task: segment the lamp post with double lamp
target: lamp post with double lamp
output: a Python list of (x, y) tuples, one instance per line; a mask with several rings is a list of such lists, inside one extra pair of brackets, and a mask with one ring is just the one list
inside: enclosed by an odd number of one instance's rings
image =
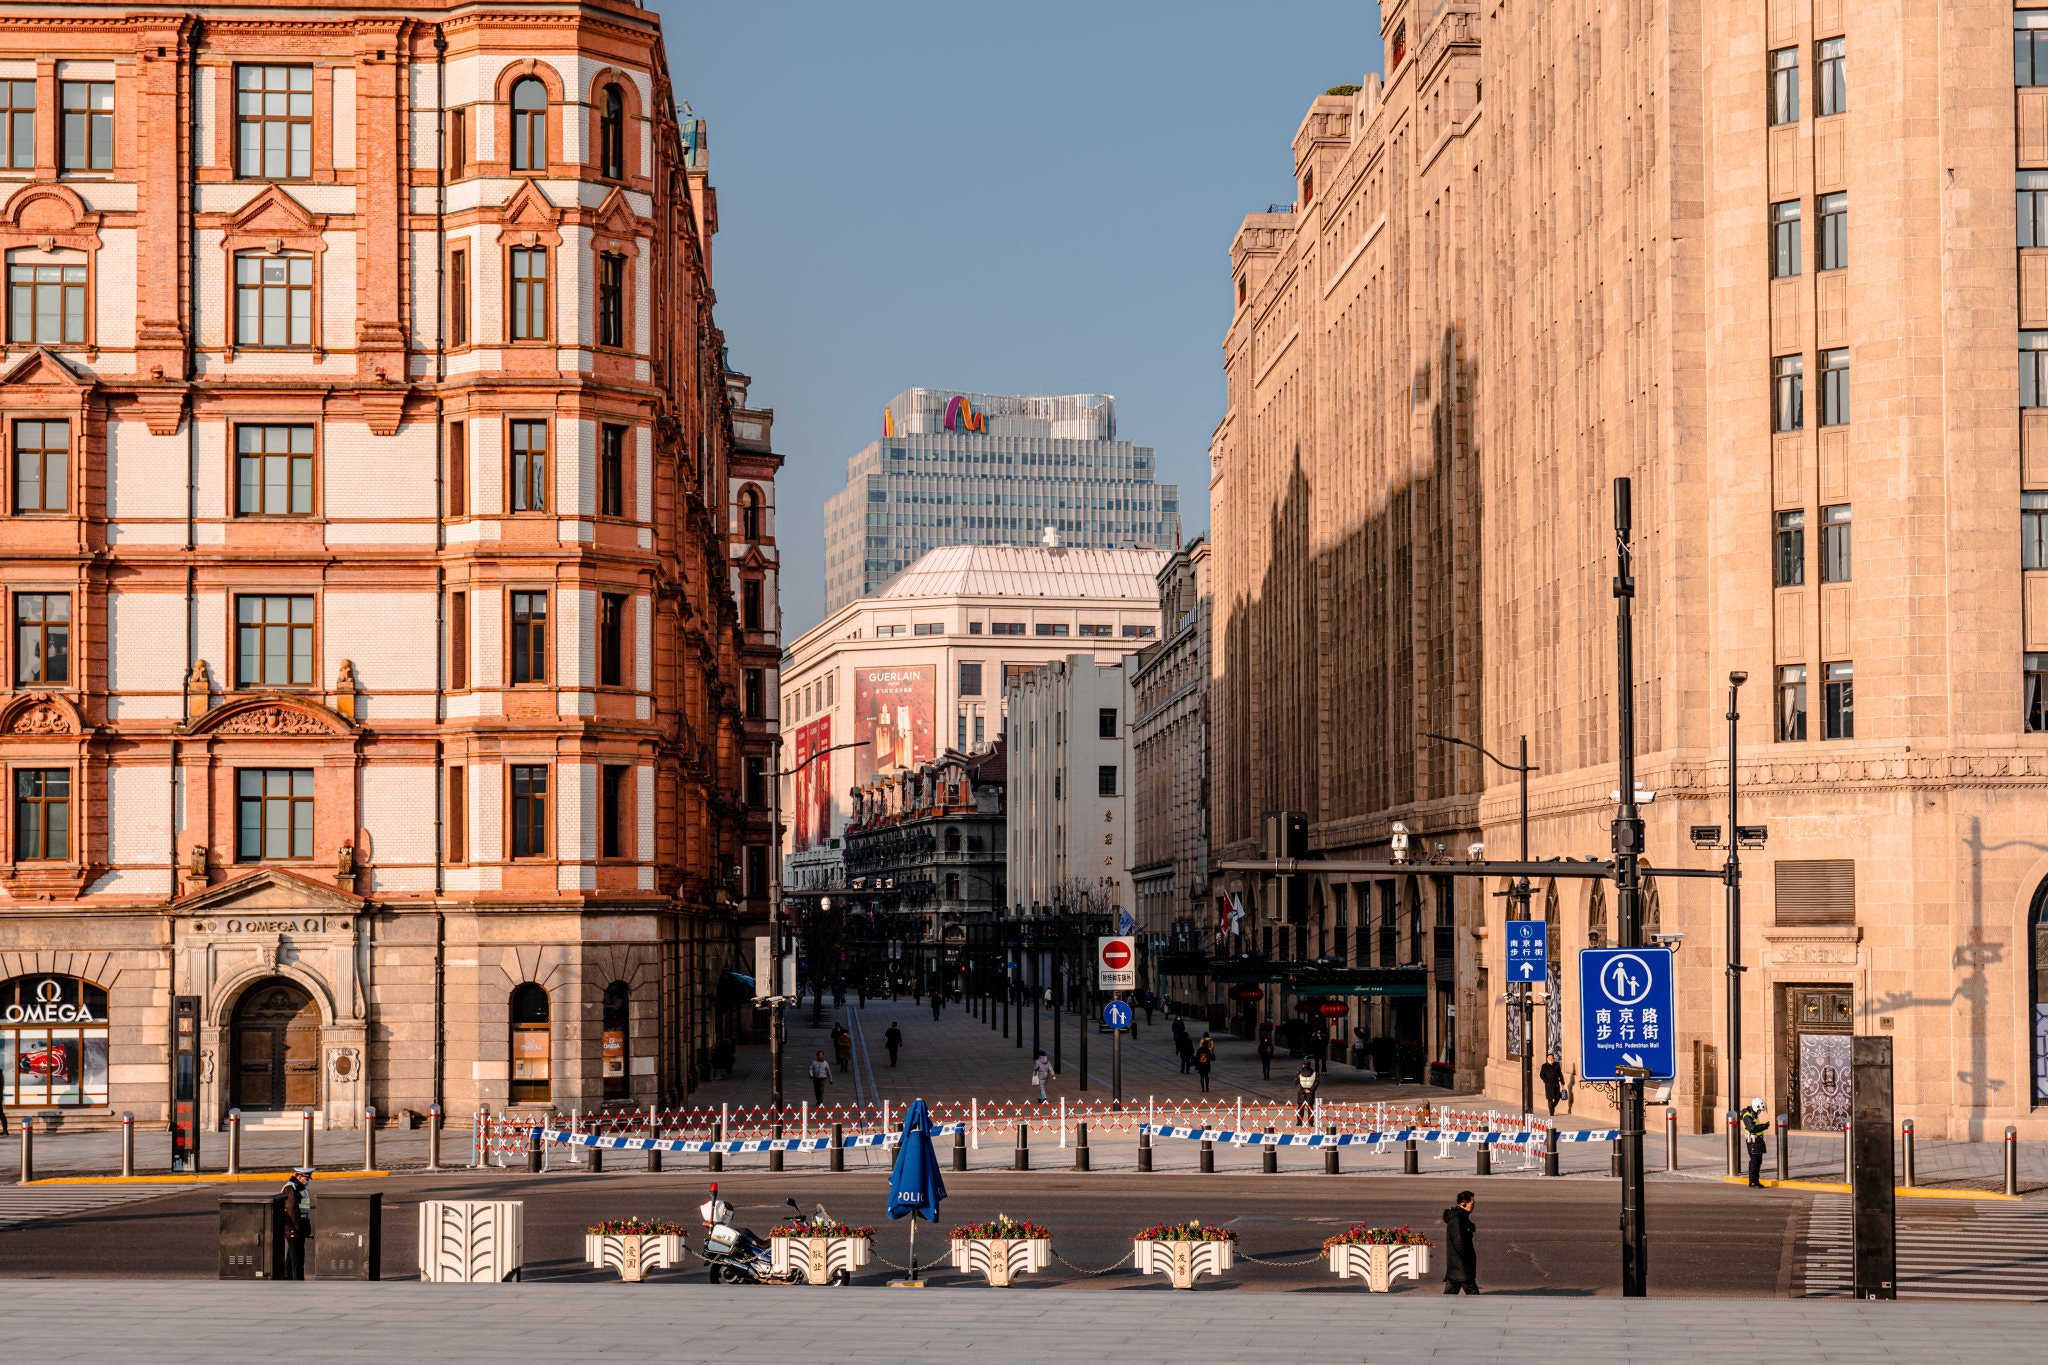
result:
[[(774, 844), (770, 882), (770, 919), (772, 979), (766, 986), (771, 1015), (771, 1093), (773, 1105), (779, 1110), (783, 1102), (783, 1056), (785, 1037), (784, 1011), (789, 999), (782, 994), (785, 947), (782, 910), (782, 870), (780, 796), (783, 779), (794, 777), (819, 758), (841, 749), (861, 747), (866, 741), (853, 741), (817, 750), (788, 771), (778, 770), (783, 738), (778, 734), (774, 739), (773, 760), (778, 769), (771, 793), (771, 834)], [(757, 992), (763, 989), (762, 983), (757, 983)], [(821, 901), (821, 910), (830, 903)]]
[(1740, 1175), (1742, 1136), (1734, 1119), (1741, 1102), (1741, 977), (1746, 968), (1741, 961), (1741, 902), (1739, 849), (1764, 847), (1769, 833), (1765, 825), (1738, 825), (1738, 751), (1739, 691), (1747, 679), (1747, 672), (1737, 670), (1728, 674), (1727, 737), (1728, 809), (1725, 844), (1720, 826), (1695, 826), (1691, 831), (1693, 845), (1701, 849), (1725, 848), (1722, 875), (1726, 890), (1726, 986), (1728, 1105), (1724, 1120), (1728, 1175)]
[[(1502, 768), (1517, 774), (1519, 781), (1519, 861), (1529, 862), (1529, 774), (1537, 769), (1529, 765), (1526, 735), (1519, 738), (1519, 764), (1509, 764), (1477, 743), (1445, 735), (1427, 733), (1428, 738), (1472, 749)], [(1532, 982), (1520, 982), (1518, 1006), (1521, 1020), (1521, 1103), (1524, 1116), (1533, 1112), (1533, 1013)], [(1514, 907), (1513, 919), (1524, 920), (1530, 919), (1532, 884), (1527, 874), (1513, 878), (1508, 893)]]

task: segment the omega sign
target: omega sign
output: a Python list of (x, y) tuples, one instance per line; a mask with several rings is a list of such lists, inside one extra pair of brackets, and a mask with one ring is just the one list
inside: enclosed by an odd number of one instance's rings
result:
[(35, 1003), (25, 1005), (18, 1003), (8, 1005), (0, 1015), (0, 1021), (10, 1025), (25, 1024), (88, 1024), (105, 1022), (93, 1017), (87, 1005), (65, 1002), (62, 984), (56, 980), (45, 978), (34, 987)]

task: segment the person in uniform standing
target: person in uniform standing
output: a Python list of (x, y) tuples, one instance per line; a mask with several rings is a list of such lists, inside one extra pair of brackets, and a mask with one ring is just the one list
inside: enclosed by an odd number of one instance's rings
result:
[(1753, 1188), (1762, 1188), (1761, 1175), (1762, 1165), (1767, 1148), (1767, 1135), (1770, 1130), (1770, 1122), (1763, 1112), (1764, 1103), (1761, 1097), (1753, 1097), (1749, 1104), (1740, 1112), (1739, 1119), (1745, 1134), (1745, 1144), (1748, 1149), (1748, 1185)]
[(282, 1280), (304, 1281), (305, 1246), (313, 1231), (307, 1203), (307, 1185), (314, 1168), (302, 1165), (294, 1169), (281, 1191), (283, 1202), (284, 1258)]

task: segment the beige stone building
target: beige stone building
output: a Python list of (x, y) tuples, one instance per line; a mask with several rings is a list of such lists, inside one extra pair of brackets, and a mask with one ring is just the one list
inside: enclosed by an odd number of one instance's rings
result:
[(1168, 956), (1198, 954), (1216, 919), (1208, 869), (1209, 782), (1207, 704), (1210, 674), (1209, 542), (1200, 536), (1168, 560), (1158, 573), (1162, 629), (1160, 639), (1125, 662), (1131, 774), (1131, 873), (1136, 915), (1143, 940), (1140, 981), (1163, 997), (1191, 1004), (1206, 1004), (1210, 992), (1189, 972), (1169, 978), (1161, 969)]
[[(183, 12), (81, 0), (13, 8), (0, 29), (0, 89), (9, 101), (0, 211), (8, 294), (0, 414), (9, 499), (0, 512), (0, 598), (8, 621), (0, 742), (9, 813), (0, 840), (0, 1078), (7, 1107), (75, 1125), (135, 1115), (204, 1131), (234, 1107), (354, 1126), (365, 1110), (677, 1103), (705, 1073), (715, 1040), (744, 1023), (728, 992), (745, 871), (744, 752), (768, 753), (773, 614), (742, 620), (741, 583), (773, 584), (763, 545), (725, 534), (728, 501), (774, 476), (765, 442), (736, 462), (733, 404), (711, 306), (709, 239), (717, 224), (701, 121), (680, 122), (656, 15), (625, 0), (479, 6), (204, 4)], [(742, 720), (744, 657), (763, 671), (751, 719)]]
[[(1809, 1128), (1838, 1122), (1851, 1032), (1895, 1040), (1898, 1108), (1930, 1133), (2047, 1135), (2048, 888), (2048, 546), (2048, 290), (2048, 9), (1923, 0), (1882, 8), (1809, 0), (1741, 6), (1385, 4), (1384, 78), (1315, 98), (1293, 142), (1300, 196), (1291, 213), (1249, 216), (1231, 253), (1239, 306), (1225, 345), (1230, 399), (1214, 458), (1216, 857), (1255, 854), (1263, 811), (1304, 810), (1317, 855), (1378, 858), (1397, 818), (1422, 846), (1514, 848), (1514, 778), (1426, 735), (1471, 739), (1508, 758), (1529, 737), (1536, 856), (1605, 854), (1615, 781), (1611, 479), (1636, 486), (1636, 745), (1653, 863), (1706, 867), (1687, 829), (1724, 821), (1726, 679), (1740, 670), (1742, 822), (1769, 825), (1769, 846), (1745, 857), (1743, 1085)], [(1403, 951), (1383, 912), (1434, 917), (1436, 1008), (1421, 1022), (1424, 1045), (1503, 1098), (1519, 1083), (1501, 997), (1498, 886), (1411, 908), (1406, 880), (1323, 878), (1309, 914), (1354, 913), (1353, 962)], [(1713, 882), (1664, 883), (1653, 911), (1679, 947), (1680, 1108), (1712, 1126), (1725, 1096), (1722, 891)], [(1567, 979), (1573, 951), (1612, 936), (1608, 891), (1562, 879), (1537, 889)], [(1576, 1037), (1575, 988), (1566, 983), (1552, 1036)]]

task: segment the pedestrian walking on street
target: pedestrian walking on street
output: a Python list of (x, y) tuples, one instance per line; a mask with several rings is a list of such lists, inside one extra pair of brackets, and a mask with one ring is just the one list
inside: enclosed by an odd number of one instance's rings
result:
[(930, 1009), (934, 1022), (939, 1022), (942, 1006), (942, 997), (938, 989), (934, 989), (930, 998)]
[(722, 1079), (730, 1076), (735, 1063), (736, 1049), (730, 1038), (721, 1036), (715, 1043), (712, 1052), (712, 1063), (713, 1079)]
[(903, 1041), (903, 1037), (896, 1023), (892, 1022), (885, 1034), (885, 1046), (889, 1055), (889, 1065), (893, 1068), (897, 1066), (898, 1055)]
[(1555, 1052), (1548, 1054), (1545, 1062), (1540, 1069), (1539, 1074), (1543, 1084), (1550, 1116), (1554, 1117), (1556, 1108), (1563, 1096), (1564, 1088), (1564, 1077)]
[(1442, 1216), (1446, 1231), (1445, 1254), (1444, 1294), (1450, 1295), (1462, 1293), (1475, 1295), (1479, 1293), (1476, 1281), (1476, 1255), (1474, 1247), (1474, 1225), (1471, 1215), (1474, 1202), (1473, 1192), (1466, 1190), (1458, 1193), (1455, 1206), (1444, 1210)]
[(314, 1167), (296, 1167), (282, 1188), (285, 1253), (281, 1279), (301, 1281), (305, 1279), (304, 1268), (305, 1246), (312, 1233), (311, 1219), (306, 1207), (306, 1188)]
[(1270, 1034), (1262, 1034), (1257, 1047), (1257, 1052), (1262, 1068), (1262, 1079), (1271, 1080), (1271, 1066), (1275, 1051)]
[(842, 1028), (838, 1032), (835, 1043), (836, 1054), (840, 1071), (844, 1073), (849, 1071), (853, 1051), (850, 1032)]
[(1174, 1022), (1174, 1047), (1179, 1060), (1181, 1074), (1187, 1074), (1190, 1070), (1194, 1047), (1184, 1022), (1177, 1017)]
[(1209, 1093), (1211, 1069), (1215, 1058), (1215, 1045), (1210, 1035), (1206, 1031), (1194, 1050), (1194, 1066), (1199, 1077), (1201, 1093)]
[(1311, 1059), (1305, 1059), (1296, 1078), (1297, 1086), (1297, 1126), (1307, 1126), (1313, 1118), (1315, 1094), (1320, 1076)]
[(1033, 1062), (1032, 1077), (1038, 1092), (1038, 1098), (1042, 1103), (1047, 1101), (1046, 1085), (1053, 1073), (1052, 1066), (1044, 1050), (1039, 1049)]
[(1740, 1113), (1739, 1118), (1745, 1134), (1745, 1142), (1748, 1149), (1748, 1185), (1753, 1188), (1762, 1188), (1761, 1169), (1767, 1147), (1767, 1135), (1770, 1130), (1770, 1123), (1763, 1111), (1764, 1103), (1761, 1097), (1754, 1097)]
[(1152, 991), (1148, 990), (1143, 992), (1141, 997), (1146, 1023), (1149, 1027), (1153, 1021), (1153, 1016), (1156, 1005), (1156, 997)]
[(819, 1050), (809, 1068), (809, 1075), (814, 1087), (815, 1102), (821, 1106), (824, 1100), (825, 1088), (832, 1078), (832, 1072), (824, 1051)]

